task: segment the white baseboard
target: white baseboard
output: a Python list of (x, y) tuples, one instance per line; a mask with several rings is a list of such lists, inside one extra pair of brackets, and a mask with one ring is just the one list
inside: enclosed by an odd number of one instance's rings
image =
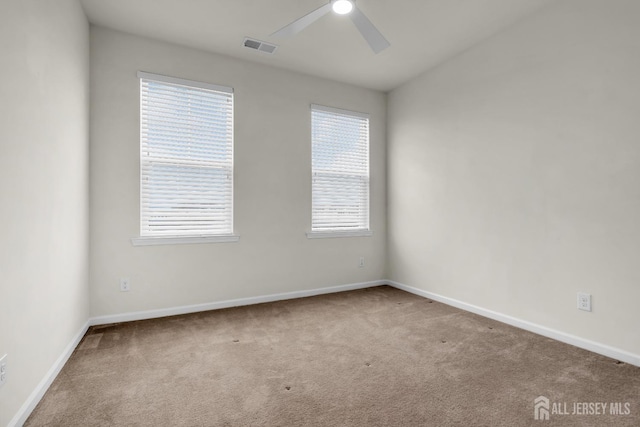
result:
[(174, 307), (161, 309), (126, 313), (96, 317), (89, 319), (90, 326), (164, 317), (226, 308), (243, 306), (277, 301), (300, 298), (366, 288), (387, 284), (387, 281), (381, 280), (315, 289), (274, 294), (215, 302), (185, 306)]
[(70, 357), (73, 352), (89, 328), (88, 320), (81, 328), (79, 332), (75, 335), (71, 342), (67, 345), (61, 354), (40, 382), (29, 396), (17, 413), (9, 423), (7, 427), (21, 427), (25, 422), (42, 398)]
[(599, 354), (640, 367), (640, 356), (626, 351), (596, 342), (520, 319), (480, 307), (437, 294), (419, 289), (400, 283), (387, 280), (385, 283), (398, 289), (420, 296), (427, 298), (464, 310), (489, 318), (562, 342)]

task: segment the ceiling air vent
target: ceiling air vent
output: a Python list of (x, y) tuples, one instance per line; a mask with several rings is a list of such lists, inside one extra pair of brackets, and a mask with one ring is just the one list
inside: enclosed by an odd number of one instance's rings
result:
[(245, 47), (269, 54), (273, 54), (278, 46), (254, 39), (249, 38), (245, 38), (243, 44)]

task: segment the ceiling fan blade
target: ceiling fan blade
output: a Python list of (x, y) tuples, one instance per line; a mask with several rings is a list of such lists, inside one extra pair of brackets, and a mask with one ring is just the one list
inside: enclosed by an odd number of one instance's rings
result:
[(317, 9), (289, 24), (277, 31), (272, 34), (272, 36), (283, 37), (291, 36), (298, 33), (317, 20), (326, 14), (331, 10), (331, 3), (328, 3), (323, 6)]
[(371, 22), (355, 5), (350, 15), (352, 20), (360, 32), (371, 48), (376, 54), (390, 46), (390, 44)]

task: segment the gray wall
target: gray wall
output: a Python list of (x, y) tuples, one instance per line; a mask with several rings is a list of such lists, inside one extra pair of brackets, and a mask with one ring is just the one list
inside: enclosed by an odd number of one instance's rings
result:
[[(393, 91), (389, 96), (389, 272), (392, 280), (640, 355), (638, 332), (640, 313), (636, 303), (640, 298), (640, 143), (640, 85), (637, 80), (640, 75), (640, 1), (573, 0), (556, 2), (515, 26)], [(593, 313), (576, 310), (577, 291), (593, 293)]]
[[(98, 27), (91, 27), (91, 248), (90, 252), (91, 314), (97, 316), (196, 304), (375, 280), (385, 277), (386, 217), (385, 127), (386, 121), (386, 96), (381, 93), (126, 34)], [(139, 81), (136, 75), (138, 70), (228, 86), (235, 88), (235, 228), (241, 239), (238, 243), (228, 243), (133, 247), (129, 239), (139, 234)], [(311, 217), (310, 103), (371, 113), (371, 222), (373, 237), (307, 240)], [(126, 294), (119, 291), (119, 277), (130, 277), (132, 290)], [(366, 258), (366, 268), (357, 268), (360, 255)]]
[(33, 0), (3, 0), (0, 4), (0, 181), (0, 356), (8, 353), (8, 381), (0, 390), (0, 425), (6, 426), (88, 320), (88, 189), (89, 27), (79, 4), (74, 0), (43, 1)]

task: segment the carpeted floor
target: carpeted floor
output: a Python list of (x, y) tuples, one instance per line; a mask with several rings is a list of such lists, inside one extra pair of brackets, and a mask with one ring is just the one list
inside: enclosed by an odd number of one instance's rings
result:
[[(259, 305), (91, 328), (25, 425), (30, 426), (503, 426), (552, 425), (583, 426), (640, 426), (640, 369), (555, 341), (389, 287), (383, 287)], [(606, 403), (606, 415), (559, 415), (557, 409), (571, 413), (575, 403)], [(550, 399), (550, 421), (534, 420), (534, 399), (541, 395)], [(629, 415), (609, 415), (612, 402), (623, 413), (630, 409)], [(596, 406), (578, 406), (589, 413)]]

